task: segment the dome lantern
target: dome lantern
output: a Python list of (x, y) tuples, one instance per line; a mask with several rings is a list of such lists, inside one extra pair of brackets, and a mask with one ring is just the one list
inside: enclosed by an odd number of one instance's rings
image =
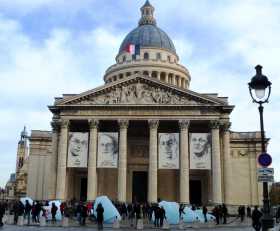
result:
[(154, 13), (155, 8), (150, 4), (149, 0), (147, 0), (143, 6), (141, 8), (142, 16), (139, 22), (139, 26), (144, 25), (156, 25), (156, 21), (153, 15)]

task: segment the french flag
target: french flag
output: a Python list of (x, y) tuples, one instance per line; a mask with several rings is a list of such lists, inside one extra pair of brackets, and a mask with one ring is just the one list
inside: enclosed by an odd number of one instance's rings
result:
[(125, 47), (125, 51), (134, 56), (139, 55), (140, 55), (140, 45), (130, 44), (129, 44)]

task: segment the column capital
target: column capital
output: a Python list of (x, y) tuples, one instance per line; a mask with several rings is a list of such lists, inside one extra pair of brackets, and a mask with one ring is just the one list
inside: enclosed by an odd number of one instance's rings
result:
[(220, 125), (220, 121), (218, 120), (213, 120), (211, 121), (210, 122), (210, 128), (213, 129), (219, 129), (221, 124)]
[(190, 120), (180, 120), (178, 121), (180, 129), (180, 130), (184, 130), (188, 129), (190, 124)]
[(149, 125), (150, 129), (157, 129), (159, 125), (159, 120), (148, 120)]
[(231, 122), (227, 121), (226, 122), (222, 122), (221, 125), (223, 132), (228, 132), (231, 126)]
[(98, 129), (99, 124), (99, 120), (93, 119), (89, 119), (91, 120), (88, 120), (90, 128), (91, 129)]
[(120, 129), (127, 129), (129, 124), (129, 120), (118, 120), (118, 122)]
[(63, 119), (65, 120), (61, 120), (61, 128), (68, 128), (70, 124), (70, 122), (71, 121), (67, 120)]
[(54, 120), (51, 122), (51, 125), (53, 132), (58, 132), (60, 129), (60, 125), (62, 124), (58, 121)]

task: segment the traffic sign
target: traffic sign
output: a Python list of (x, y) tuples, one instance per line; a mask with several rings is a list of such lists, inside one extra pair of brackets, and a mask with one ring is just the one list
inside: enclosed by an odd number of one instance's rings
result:
[(269, 167), (267, 166), (271, 165), (272, 161), (272, 157), (267, 153), (263, 153), (259, 155), (258, 158), (258, 163), (263, 167)]
[(258, 176), (258, 182), (274, 182), (274, 176), (272, 175), (268, 175), (264, 176)]
[(268, 176), (272, 175), (273, 177), (274, 173), (274, 168), (258, 168), (257, 171), (258, 176)]

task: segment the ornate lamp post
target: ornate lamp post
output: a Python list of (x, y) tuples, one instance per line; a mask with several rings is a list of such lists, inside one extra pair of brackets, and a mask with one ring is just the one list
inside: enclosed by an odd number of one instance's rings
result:
[[(270, 96), (271, 90), (271, 83), (268, 79), (267, 77), (262, 74), (262, 66), (258, 65), (255, 67), (256, 71), (256, 75), (252, 78), (250, 83), (248, 84), (249, 86), (249, 91), (254, 103), (258, 103), (259, 105), (258, 109), (259, 109), (260, 118), (261, 134), (261, 141), (262, 153), (266, 153), (265, 138), (264, 130), (263, 117), (263, 105), (264, 103), (268, 103), (268, 100)], [(263, 211), (264, 213), (262, 219), (262, 230), (267, 230), (274, 227), (274, 221), (272, 216), (270, 213), (270, 204), (268, 190), (268, 182), (263, 182)]]

